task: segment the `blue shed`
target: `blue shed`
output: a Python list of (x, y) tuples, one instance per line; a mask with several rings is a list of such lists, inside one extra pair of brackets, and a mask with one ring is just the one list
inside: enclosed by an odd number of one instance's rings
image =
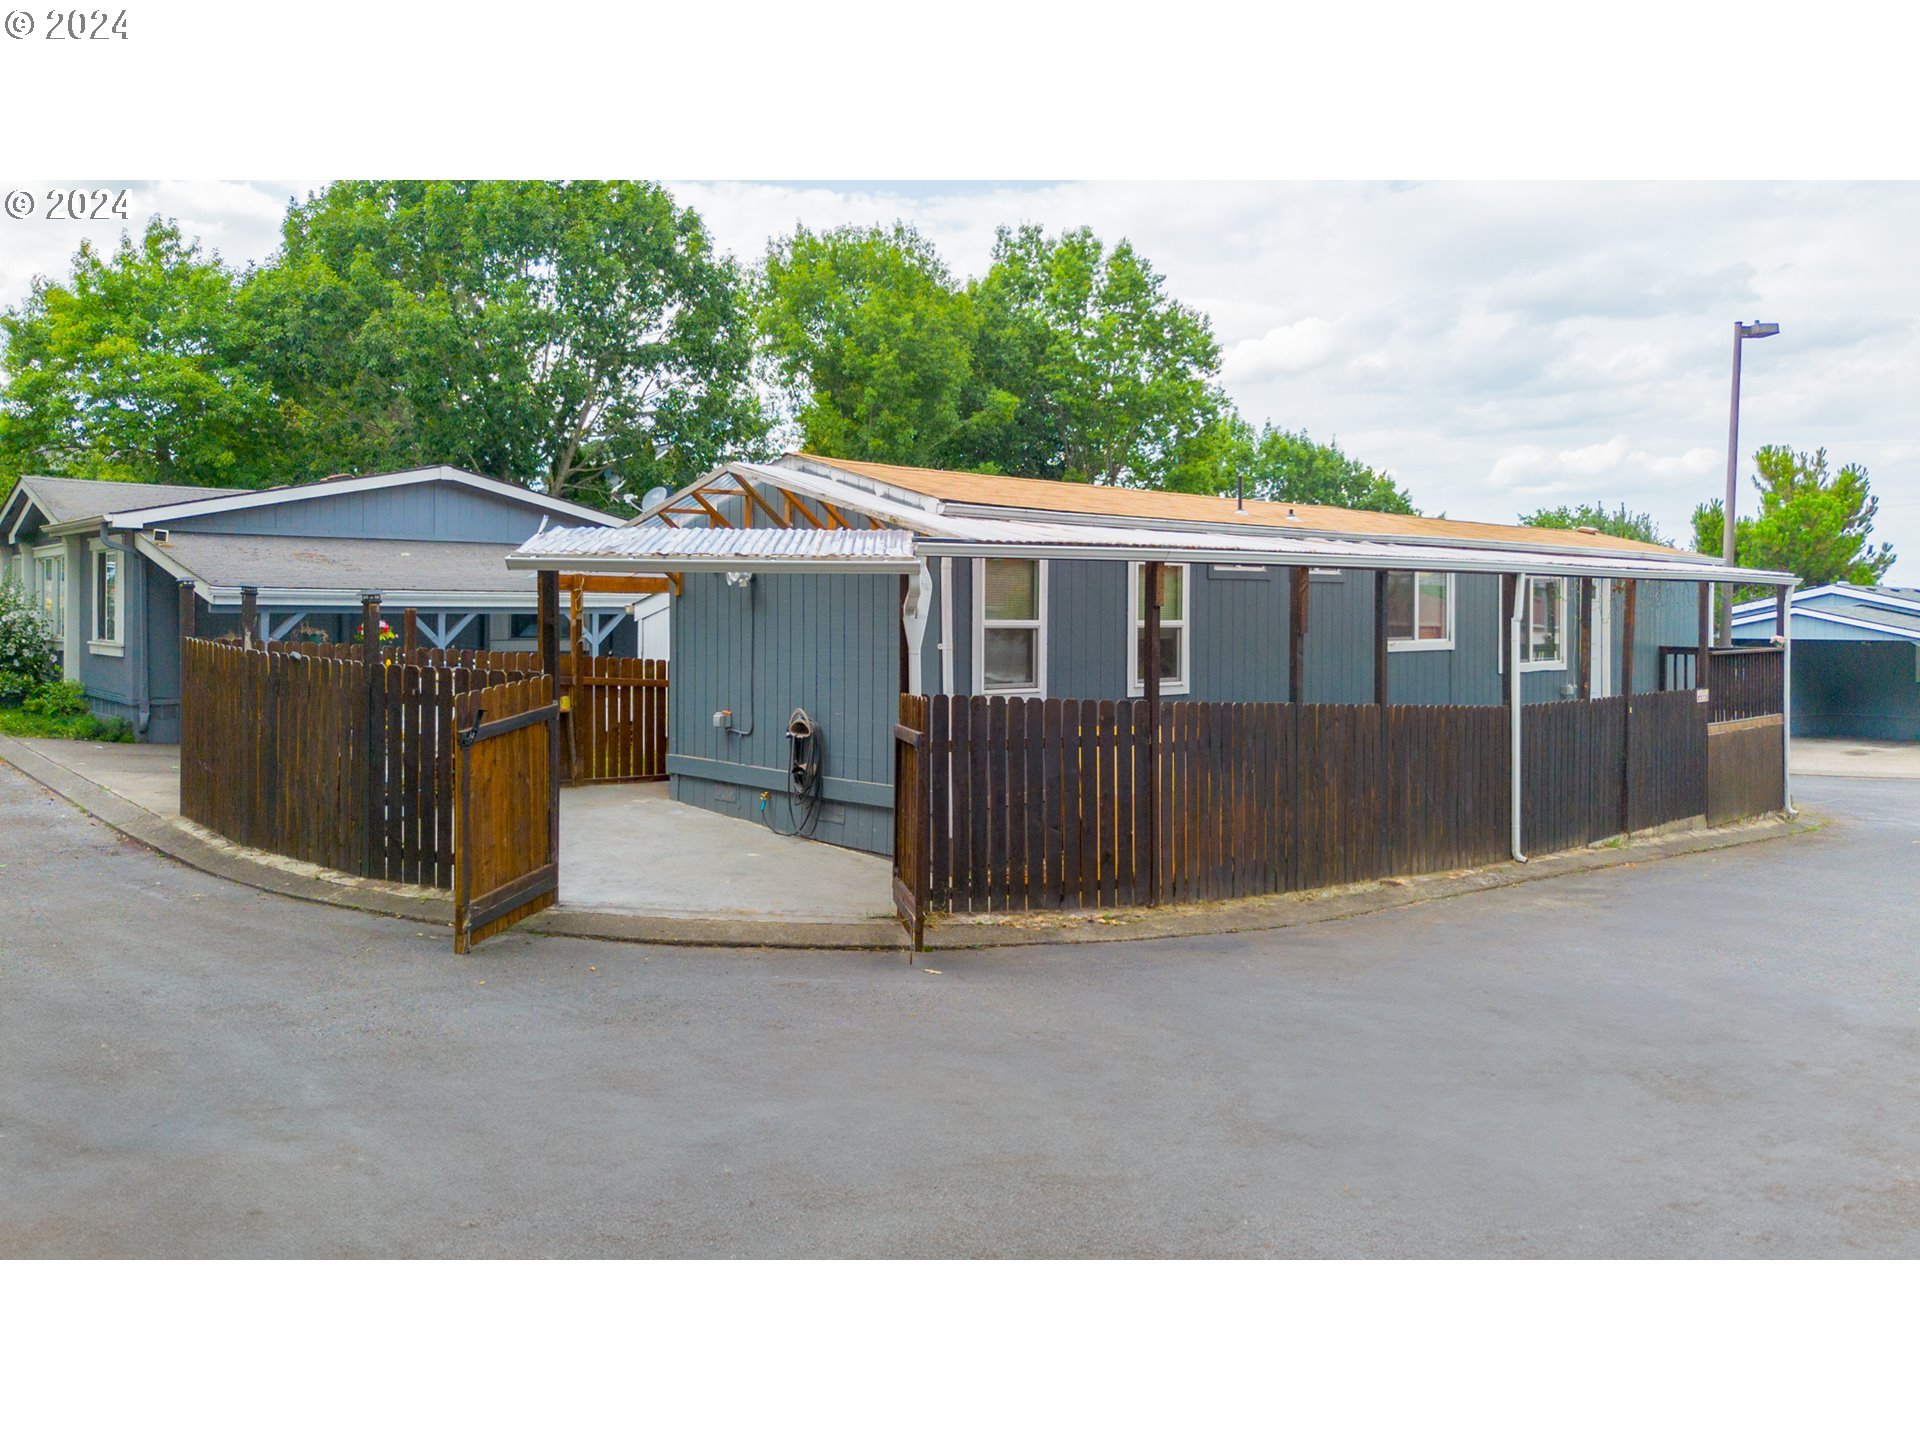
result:
[(681, 588), (673, 604), (668, 775), (675, 800), (785, 827), (797, 749), (788, 731), (802, 711), (821, 779), (804, 821), (814, 837), (884, 854), (891, 847), (892, 732), (901, 692), (1119, 700), (1145, 689), (1143, 566), (1159, 561), (1168, 577), (1157, 663), (1160, 694), (1201, 700), (1497, 704), (1507, 697), (1503, 639), (1509, 603), (1518, 617), (1518, 698), (1523, 704), (1653, 690), (1662, 684), (1661, 648), (1705, 644), (1706, 585), (1732, 578), (1784, 586), (1792, 577), (1726, 569), (1715, 559), (1599, 534), (901, 467), (792, 453), (771, 464), (732, 463), (662, 500), (621, 531), (548, 530), (508, 560), (513, 569), (677, 575)]
[[(1901, 741), (1920, 741), (1920, 589), (1833, 584), (1797, 592), (1791, 602), (1791, 734), (1809, 737), (1841, 737)], [(1767, 598), (1734, 607), (1733, 634), (1736, 643), (1768, 643), (1777, 629), (1776, 602)]]

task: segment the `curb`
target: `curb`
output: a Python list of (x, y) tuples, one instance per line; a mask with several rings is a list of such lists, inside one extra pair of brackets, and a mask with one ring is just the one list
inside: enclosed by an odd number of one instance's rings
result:
[[(1723, 827), (1652, 833), (1614, 843), (1446, 874), (1369, 882), (1336, 890), (1142, 910), (989, 918), (934, 918), (925, 933), (928, 953), (1040, 945), (1176, 939), (1277, 930), (1362, 916), (1453, 897), (1794, 836), (1822, 829), (1822, 820), (1803, 810), (1797, 817), (1778, 814)], [(344, 876), (235, 845), (185, 821), (168, 821), (8, 737), (0, 737), (0, 758), (76, 807), (151, 850), (223, 879), (282, 896), (451, 929), (453, 908), (450, 895)], [(560, 904), (515, 927), (532, 934), (670, 946), (905, 951), (903, 931), (891, 918), (843, 922), (664, 916), (565, 908)]]

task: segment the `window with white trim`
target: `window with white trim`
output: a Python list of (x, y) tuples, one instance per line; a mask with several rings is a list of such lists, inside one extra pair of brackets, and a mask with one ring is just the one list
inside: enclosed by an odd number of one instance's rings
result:
[(35, 551), (33, 559), (33, 592), (43, 615), (52, 630), (57, 642), (64, 645), (65, 625), (66, 558), (63, 547), (48, 547)]
[(1387, 636), (1390, 651), (1454, 649), (1454, 586), (1451, 572), (1392, 571), (1387, 577)]
[[(1162, 694), (1181, 694), (1190, 692), (1190, 632), (1185, 600), (1190, 568), (1185, 564), (1164, 564), (1164, 594), (1161, 612), (1160, 677)], [(1144, 562), (1129, 563), (1129, 611), (1131, 618), (1132, 642), (1130, 646), (1129, 695), (1138, 697), (1145, 694), (1146, 619), (1147, 605)]]
[(1527, 595), (1522, 611), (1520, 666), (1522, 670), (1567, 669), (1568, 598), (1566, 581), (1561, 577), (1530, 576), (1527, 580)]
[(983, 558), (975, 561), (975, 655), (978, 693), (1037, 697), (1044, 693), (1046, 654), (1046, 562), (1032, 559)]
[(124, 647), (124, 593), (123, 556), (118, 552), (96, 545), (92, 552), (92, 615), (91, 648), (99, 652), (120, 653)]

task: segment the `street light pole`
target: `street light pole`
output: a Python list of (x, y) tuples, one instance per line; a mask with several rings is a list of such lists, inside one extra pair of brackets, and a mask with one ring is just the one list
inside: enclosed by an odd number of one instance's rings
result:
[[(1734, 329), (1728, 448), (1723, 520), (1723, 559), (1730, 568), (1735, 564), (1736, 542), (1737, 476), (1739, 461), (1738, 435), (1742, 350), (1745, 338), (1767, 338), (1779, 333), (1779, 324), (1766, 322), (1734, 323)], [(1723, 584), (1718, 587), (1719, 645), (1731, 646), (1731, 586)]]

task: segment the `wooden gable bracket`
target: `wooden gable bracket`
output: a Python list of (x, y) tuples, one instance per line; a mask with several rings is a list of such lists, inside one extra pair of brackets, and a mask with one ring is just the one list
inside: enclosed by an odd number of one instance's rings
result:
[(779, 492), (782, 496), (790, 518), (792, 511), (796, 510), (816, 529), (832, 528), (823, 524), (819, 516), (815, 515), (798, 496), (782, 487)]

